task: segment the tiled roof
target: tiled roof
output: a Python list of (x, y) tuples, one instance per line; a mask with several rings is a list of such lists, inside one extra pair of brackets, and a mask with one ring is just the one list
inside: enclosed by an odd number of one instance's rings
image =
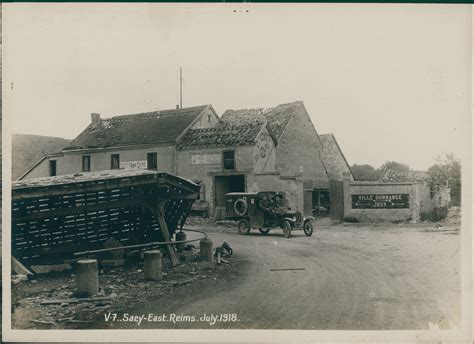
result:
[(327, 172), (329, 179), (338, 180), (343, 180), (343, 172), (350, 172), (354, 180), (353, 174), (347, 161), (333, 134), (321, 134), (319, 136), (321, 144), (321, 156)]
[(179, 150), (187, 149), (208, 148), (215, 147), (240, 146), (253, 144), (259, 132), (261, 131), (263, 124), (255, 125), (245, 124), (241, 125), (225, 123), (220, 122), (217, 126), (211, 128), (195, 129), (190, 129), (177, 145)]
[(70, 140), (62, 138), (23, 134), (12, 134), (12, 180), (15, 180), (22, 175), (37, 163), (39, 159), (43, 158), (46, 155), (57, 153), (61, 151), (61, 149), (69, 144)]
[(208, 105), (199, 106), (179, 109), (165, 110), (138, 114), (118, 116), (106, 119), (102, 119), (96, 124), (91, 123), (86, 129), (67, 146), (64, 150), (69, 150), (91, 148), (100, 148), (141, 144), (168, 143), (174, 142), (193, 121), (205, 110)]
[(220, 119), (223, 122), (231, 124), (262, 124), (267, 121), (267, 127), (275, 136), (277, 140), (278, 140), (289, 122), (293, 118), (295, 114), (304, 111), (304, 107), (302, 101), (291, 102), (293, 103), (281, 104), (272, 108), (245, 109), (237, 110), (226, 110)]

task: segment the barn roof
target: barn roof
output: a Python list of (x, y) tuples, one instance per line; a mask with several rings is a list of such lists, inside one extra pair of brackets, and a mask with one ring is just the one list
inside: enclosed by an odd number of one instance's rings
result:
[[(200, 189), (195, 183), (187, 179), (162, 172), (158, 172), (150, 170), (132, 169), (122, 169), (120, 170), (109, 170), (89, 172), (84, 172), (73, 174), (45, 177), (16, 181), (12, 181), (12, 197), (16, 199), (18, 195), (26, 199), (29, 195), (44, 191), (47, 196), (54, 188), (62, 190), (62, 193), (72, 193), (80, 191), (84, 192), (84, 188), (93, 185), (98, 189), (107, 187), (108, 182), (112, 188), (117, 188), (122, 181), (124, 186), (143, 184), (156, 183), (162, 180), (172, 180), (176, 183), (179, 183), (182, 187), (186, 186), (191, 187), (196, 191)], [(120, 183), (115, 182), (120, 179)]]
[(178, 144), (178, 149), (182, 150), (186, 149), (209, 148), (215, 147), (238, 146), (250, 145), (254, 143), (257, 136), (262, 129), (263, 124), (256, 125), (246, 124), (238, 124), (222, 122), (211, 128), (193, 129), (189, 130), (186, 135), (182, 138)]
[(354, 176), (351, 169), (349, 164), (346, 159), (335, 137), (332, 133), (327, 134), (323, 134), (319, 135), (321, 143), (321, 155), (329, 178), (336, 180), (342, 180), (343, 176), (343, 172), (347, 172), (351, 173), (353, 180)]
[(226, 110), (220, 118), (222, 122), (232, 124), (249, 124), (251, 125), (267, 123), (268, 128), (275, 136), (277, 140), (280, 138), (286, 127), (292, 118), (297, 114), (305, 111), (304, 106), (302, 101), (295, 101), (295, 102), (283, 104), (270, 108), (240, 109), (242, 110)]
[(190, 126), (207, 107), (211, 107), (211, 105), (198, 106), (179, 109), (164, 110), (137, 114), (117, 116), (105, 119), (100, 119), (96, 124), (92, 123), (67, 146), (62, 150), (66, 151), (68, 150), (87, 149), (126, 146), (141, 144), (151, 144), (174, 143), (179, 136)]

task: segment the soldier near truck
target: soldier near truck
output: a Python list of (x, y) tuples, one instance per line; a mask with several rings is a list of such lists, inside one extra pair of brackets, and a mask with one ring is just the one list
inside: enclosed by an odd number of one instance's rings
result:
[(305, 234), (309, 237), (313, 231), (311, 221), (312, 217), (304, 217), (301, 212), (292, 210), (288, 208), (284, 192), (265, 191), (257, 193), (228, 193), (226, 202), (227, 208), (227, 219), (239, 221), (238, 228), (240, 234), (248, 234), (252, 228), (258, 229), (262, 234), (266, 234), (273, 228), (281, 228), (285, 237), (290, 237), (292, 229), (303, 229)]
[(266, 212), (269, 217), (269, 221), (273, 222), (280, 216), (284, 215), (287, 211), (286, 207), (285, 200), (282, 194), (276, 193), (278, 194), (264, 194), (259, 201), (258, 204), (261, 209)]

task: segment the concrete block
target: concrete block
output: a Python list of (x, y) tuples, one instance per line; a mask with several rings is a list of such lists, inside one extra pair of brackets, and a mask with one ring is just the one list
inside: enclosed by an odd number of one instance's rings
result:
[(76, 294), (82, 297), (94, 295), (98, 293), (99, 286), (98, 285), (98, 265), (97, 260), (93, 259), (87, 259), (83, 260), (79, 260), (76, 265), (77, 275), (77, 290)]
[(205, 238), (200, 240), (200, 256), (203, 261), (212, 262), (213, 260), (213, 245), (211, 240), (207, 238)]
[(163, 275), (162, 272), (162, 253), (157, 250), (152, 250), (144, 252), (144, 269), (143, 269), (146, 280), (161, 280)]

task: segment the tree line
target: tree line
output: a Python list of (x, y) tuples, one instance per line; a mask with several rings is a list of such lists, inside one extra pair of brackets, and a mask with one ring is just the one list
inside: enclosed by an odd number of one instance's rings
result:
[(407, 164), (395, 161), (387, 161), (377, 168), (367, 164), (352, 164), (351, 169), (355, 179), (361, 181), (386, 181), (390, 180), (399, 181), (412, 181), (415, 179), (419, 180), (421, 179), (434, 187), (438, 185), (445, 185), (449, 187), (451, 191), (451, 201), (452, 205), (460, 205), (461, 195), (461, 161), (453, 154), (449, 153), (438, 156), (435, 160), (435, 163), (425, 171), (417, 171), (413, 169)]

